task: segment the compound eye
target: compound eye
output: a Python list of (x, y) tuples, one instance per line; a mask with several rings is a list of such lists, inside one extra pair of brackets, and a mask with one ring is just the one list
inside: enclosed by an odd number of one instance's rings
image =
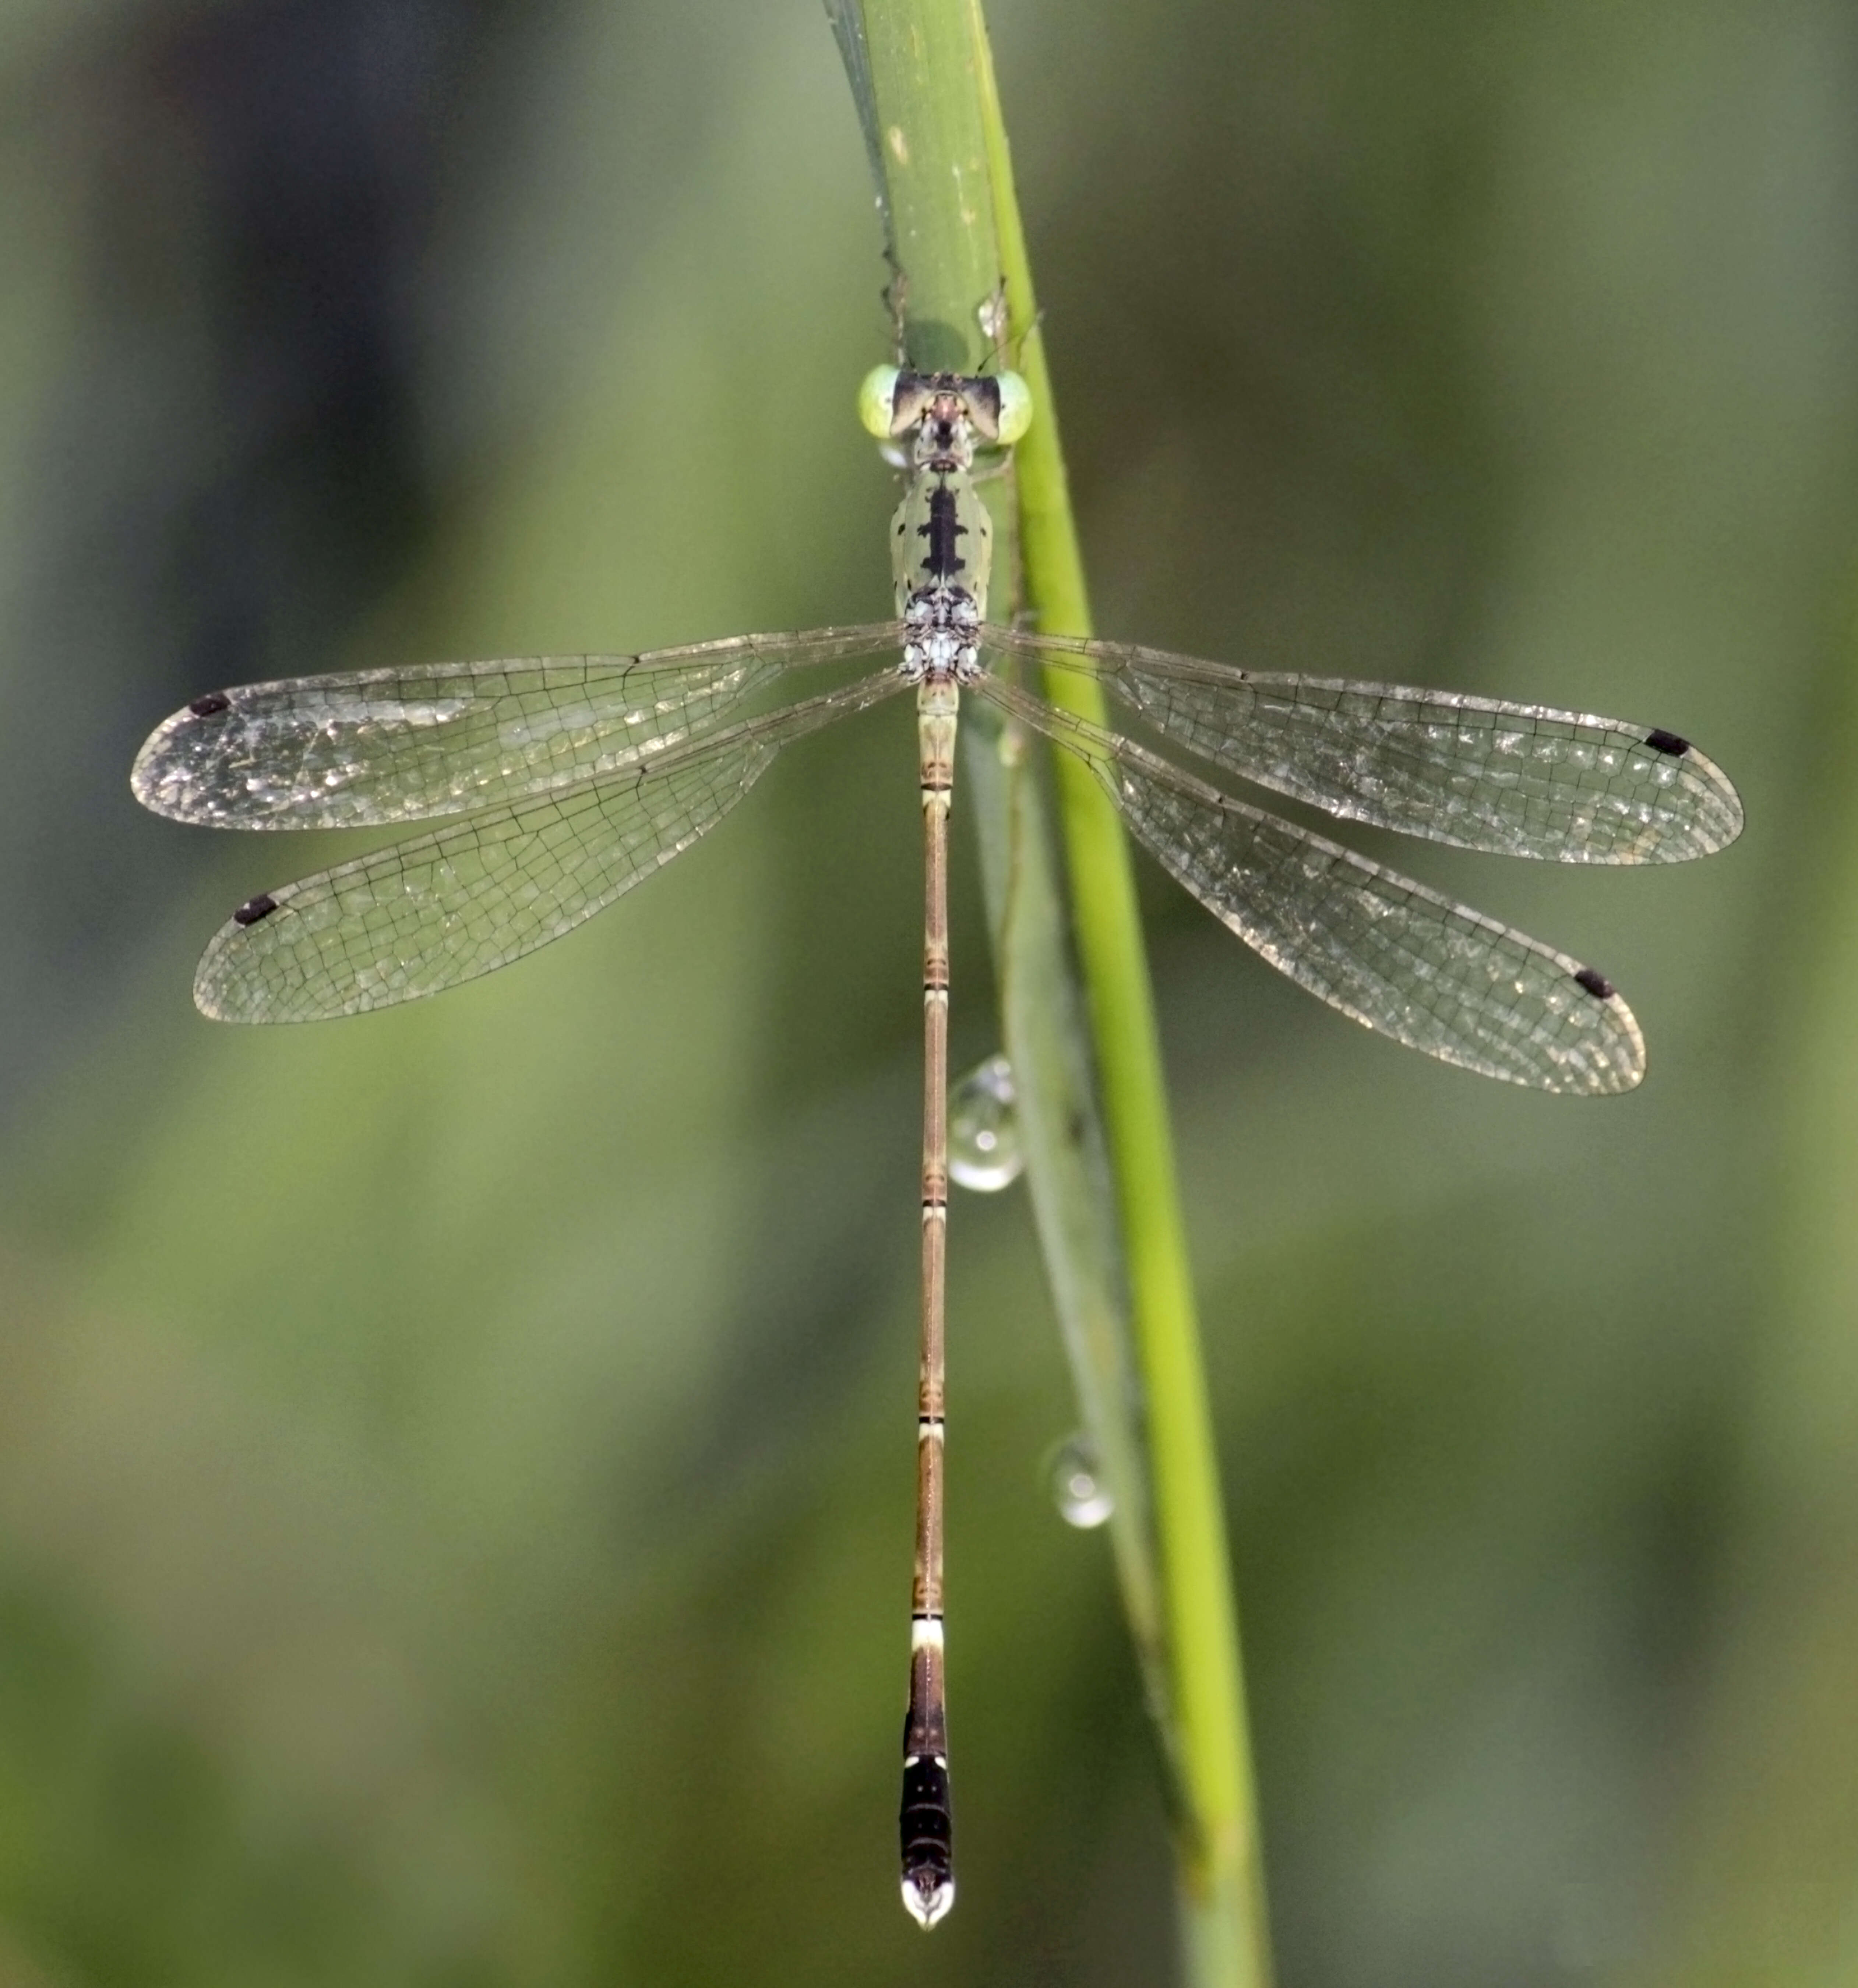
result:
[(858, 411), (860, 423), (868, 432), (880, 439), (888, 439), (893, 435), (896, 393), (900, 371), (895, 366), (880, 366), (872, 370), (862, 381), (858, 394)]
[(1034, 407), (1029, 388), (1022, 376), (1010, 371), (1004, 371), (995, 376), (999, 396), (998, 440), (1003, 445), (1015, 443), (1023, 436), (1031, 424)]

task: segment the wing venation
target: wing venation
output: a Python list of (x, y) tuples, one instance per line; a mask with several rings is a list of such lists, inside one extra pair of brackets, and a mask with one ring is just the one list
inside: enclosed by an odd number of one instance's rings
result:
[(1240, 670), (1136, 646), (989, 629), (990, 647), (1096, 677), (1116, 698), (1156, 729), (1222, 769), (1341, 816), (1478, 850), (1572, 862), (1626, 864), (1687, 860), (1720, 850), (1741, 833), (1743, 812), (1734, 786), (1714, 763), (1677, 734), (1596, 716), (1434, 690)]
[(1549, 1091), (1597, 1095), (1632, 1089), (1644, 1073), (1643, 1043), (1631, 1011), (1606, 980), (1574, 959), (1298, 827), (1222, 794), (1144, 749), (991, 680), (985, 693), (1082, 758), (1098, 776), (1132, 832), (1184, 887), (1248, 945), (1298, 984), (1363, 1025), (1433, 1057), (1491, 1077)]
[(573, 786), (677, 748), (714, 729), (748, 697), (792, 668), (869, 655), (899, 639), (894, 623), (778, 635), (751, 635), (635, 655), (529, 658), (314, 676), (251, 685), (198, 698), (161, 725), (144, 746), (131, 774), (136, 796), (154, 811), (193, 823), (251, 829), (325, 828), (399, 823), (464, 813)]
[(494, 970), (558, 938), (633, 887), (706, 833), (743, 797), (785, 743), (902, 689), (902, 678), (890, 671), (574, 787), (492, 810), (373, 852), (247, 901), (213, 938), (196, 973), (195, 1002), (212, 1019), (250, 1023), (302, 1021), (356, 1013), (424, 997)]

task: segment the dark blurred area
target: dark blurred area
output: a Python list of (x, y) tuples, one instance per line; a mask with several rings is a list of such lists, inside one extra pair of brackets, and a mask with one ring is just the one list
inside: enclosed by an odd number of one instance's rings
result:
[[(852, 418), (856, 380), (885, 351), (882, 266), (858, 126), (817, 1), (0, 0), (0, 1985), (994, 1981), (1105, 1984), (1172, 1978), (1172, 1898), (1161, 1803), (1102, 1540), (1059, 1522), (1042, 1464), (1073, 1414), (1021, 1189), (956, 1207), (951, 1298), (951, 1654), (963, 1898), (927, 1946), (896, 1902), (893, 1835), (914, 1468), (917, 829), (907, 713), (888, 710), (793, 755), (720, 833), (571, 943), (431, 1005), (303, 1031), (215, 1028), (189, 1006), (191, 962), (228, 905), (331, 860), (334, 838), (215, 837), (142, 815), (125, 779), (141, 736), (187, 696), (238, 680), (403, 659), (620, 649), (883, 613), (887, 477)], [(1852, 576), (1858, 509), (1858, 21), (1836, 0), (1581, 7), (998, 0), (990, 12), (1103, 631), (1265, 667), (1427, 681), (1640, 718), (1694, 737), (1741, 784), (1751, 826), (1728, 857), (1662, 875), (1550, 871), (1356, 839), (1606, 970), (1647, 1030), (1652, 1074), (1630, 1100), (1581, 1104), (1487, 1085), (1376, 1042), (1290, 989), (1154, 872), (1144, 879), (1229, 1490), (1282, 1980), (1301, 1988), (1836, 1982), (1858, 1968), (1858, 833)], [(958, 1062), (994, 1049), (975, 864), (963, 847), (956, 933)]]

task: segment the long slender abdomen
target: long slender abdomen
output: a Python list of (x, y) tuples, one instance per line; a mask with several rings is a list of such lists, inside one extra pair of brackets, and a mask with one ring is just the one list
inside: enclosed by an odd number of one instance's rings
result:
[(945, 1273), (948, 1175), (947, 1140), (948, 1033), (950, 966), (948, 918), (948, 838), (959, 691), (951, 680), (925, 680), (919, 691), (919, 762), (924, 833), (924, 918), (923, 985), (925, 1047), (921, 1186), (922, 1255), (921, 1337), (917, 1420), (917, 1504), (909, 1706), (904, 1735), (904, 1770), (900, 1826), (903, 1902), (925, 1930), (936, 1924), (953, 1905), (954, 1888), (944, 1663), (944, 1629), (943, 1599)]

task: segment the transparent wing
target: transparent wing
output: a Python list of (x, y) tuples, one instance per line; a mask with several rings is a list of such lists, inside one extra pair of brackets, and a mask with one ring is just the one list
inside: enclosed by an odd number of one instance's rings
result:
[(1597, 1095), (1632, 1089), (1644, 1073), (1644, 1044), (1630, 1010), (1603, 978), (1574, 960), (1323, 839), (1221, 794), (1149, 752), (996, 680), (984, 680), (981, 692), (1079, 756), (1099, 776), (1130, 830), (1171, 874), (1235, 933), (1289, 978), (1362, 1024), (1437, 1058), (1493, 1077), (1550, 1091)]
[(396, 823), (465, 812), (566, 787), (665, 752), (713, 727), (746, 697), (793, 668), (860, 657), (901, 642), (897, 623), (790, 634), (750, 635), (634, 655), (519, 659), (316, 676), (247, 686), (202, 697), (164, 722), (143, 746), (131, 774), (135, 796), (154, 812), (192, 823), (245, 829), (336, 827)]
[(904, 688), (901, 675), (890, 671), (575, 786), (496, 809), (354, 860), (244, 904), (211, 942), (195, 975), (195, 1002), (209, 1017), (239, 1023), (300, 1021), (353, 1014), (428, 996), (500, 967), (562, 935), (691, 846), (740, 800), (785, 743)]
[(1725, 775), (1687, 741), (1671, 732), (1598, 717), (1437, 691), (1245, 671), (1142, 647), (989, 628), (990, 648), (1090, 674), (1140, 717), (1208, 759), (1250, 780), (1345, 817), (1479, 850), (1573, 862), (1625, 864), (1678, 861), (1712, 853), (1735, 840), (1744, 823), (1740, 799)]

